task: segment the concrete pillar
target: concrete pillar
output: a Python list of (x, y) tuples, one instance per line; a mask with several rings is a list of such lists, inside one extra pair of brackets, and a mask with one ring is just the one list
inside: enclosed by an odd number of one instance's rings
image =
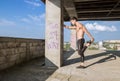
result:
[(71, 50), (76, 50), (77, 46), (76, 45), (77, 38), (76, 40), (76, 30), (71, 30), (71, 31), (70, 44)]
[(62, 54), (63, 48), (62, 50), (63, 46), (63, 26), (62, 28), (63, 23), (62, 10), (63, 10), (62, 7), (62, 0), (46, 0), (46, 25), (45, 40), (45, 62), (46, 66), (54, 66), (59, 67), (61, 66), (63, 61), (62, 59), (63, 57), (62, 58)]

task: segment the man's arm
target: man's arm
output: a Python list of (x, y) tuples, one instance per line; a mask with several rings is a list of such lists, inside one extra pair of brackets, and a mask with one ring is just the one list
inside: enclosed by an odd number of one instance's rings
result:
[(83, 30), (88, 36), (91, 40), (92, 43), (94, 40), (93, 36), (92, 36), (88, 30), (83, 26)]
[(76, 29), (76, 27), (74, 26), (68, 26), (64, 25), (65, 28), (72, 29)]

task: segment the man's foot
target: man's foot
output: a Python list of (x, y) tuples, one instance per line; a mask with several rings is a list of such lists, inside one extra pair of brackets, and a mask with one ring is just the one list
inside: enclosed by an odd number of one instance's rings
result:
[(90, 43), (88, 43), (85, 45), (86, 47), (90, 46)]
[(84, 66), (84, 62), (81, 62), (79, 67), (78, 65), (77, 68), (87, 68)]

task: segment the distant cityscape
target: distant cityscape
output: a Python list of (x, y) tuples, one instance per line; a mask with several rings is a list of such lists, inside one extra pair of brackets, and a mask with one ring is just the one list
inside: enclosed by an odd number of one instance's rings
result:
[[(113, 51), (117, 50), (115, 51), (120, 50), (120, 40), (102, 40), (104, 41), (95, 42), (91, 44), (91, 47), (90, 45), (88, 49), (91, 50), (115, 50)], [(64, 45), (64, 50), (70, 50), (71, 46), (70, 48), (70, 42), (65, 42)], [(77, 47), (76, 48), (77, 50)]]

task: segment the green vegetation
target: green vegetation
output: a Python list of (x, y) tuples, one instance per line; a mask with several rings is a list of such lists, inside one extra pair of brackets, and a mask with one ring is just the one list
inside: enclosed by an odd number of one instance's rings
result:
[(103, 45), (103, 47), (104, 47), (108, 50), (117, 50), (117, 48), (114, 43), (112, 48), (111, 46), (110, 48), (110, 44), (105, 42)]
[(70, 43), (66, 43), (65, 45), (64, 43), (64, 50), (66, 51), (70, 49)]
[(87, 48), (90, 50), (98, 50), (99, 48), (98, 47), (98, 43), (97, 42), (93, 42), (90, 47)]
[(98, 50), (98, 48), (92, 47), (87, 48), (90, 50)]

